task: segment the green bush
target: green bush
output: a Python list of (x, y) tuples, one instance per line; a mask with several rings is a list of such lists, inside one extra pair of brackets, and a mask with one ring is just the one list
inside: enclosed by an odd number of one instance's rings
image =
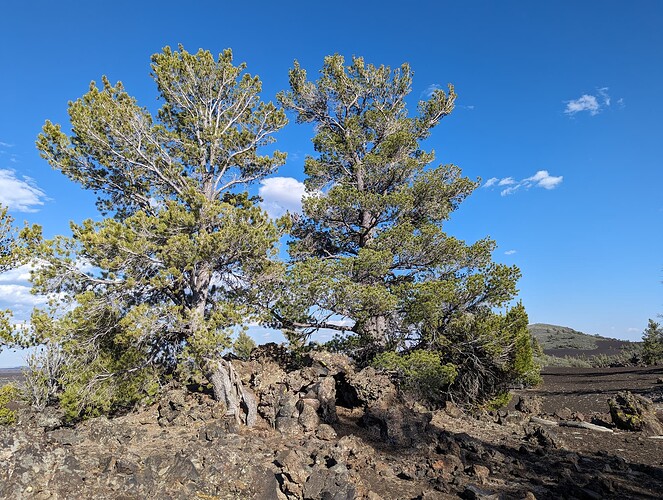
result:
[(14, 384), (6, 384), (0, 388), (0, 425), (10, 425), (15, 423), (17, 419), (16, 412), (8, 408), (7, 409), (7, 404), (17, 399), (20, 395), (20, 391)]
[(468, 406), (483, 407), (506, 392), (512, 385), (521, 384), (529, 386), (538, 384), (540, 380), (540, 367), (534, 357), (536, 346), (527, 328), (528, 317), (522, 304), (517, 304), (503, 315), (486, 311), (481, 314), (469, 314), (459, 315), (447, 324), (443, 333), (437, 340), (437, 349), (443, 362), (453, 364), (459, 373), (449, 388), (449, 396), (457, 403)]
[(441, 357), (438, 353), (425, 350), (416, 350), (407, 354), (402, 355), (395, 352), (385, 352), (375, 357), (372, 363), (374, 367), (394, 372), (401, 381), (403, 388), (421, 399), (434, 403), (438, 403), (444, 400), (444, 393), (446, 389), (454, 380), (458, 374), (455, 366), (449, 363), (443, 364)]
[(642, 356), (643, 362), (647, 365), (655, 365), (663, 362), (663, 329), (660, 324), (650, 319), (649, 320), (648, 325), (643, 334)]
[(504, 392), (496, 396), (486, 404), (486, 410), (497, 410), (504, 407), (508, 405), (511, 400), (513, 396), (510, 392)]
[(256, 346), (255, 341), (243, 330), (242, 330), (233, 344), (233, 353), (239, 358), (245, 361), (249, 359), (252, 351)]

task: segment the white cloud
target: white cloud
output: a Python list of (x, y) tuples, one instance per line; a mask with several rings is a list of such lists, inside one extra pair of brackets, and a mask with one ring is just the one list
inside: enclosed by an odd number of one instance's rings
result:
[(516, 181), (511, 177), (501, 179), (498, 183), (498, 186), (506, 186), (516, 184)]
[(595, 96), (591, 95), (584, 94), (579, 98), (574, 100), (566, 101), (566, 107), (565, 112), (566, 114), (573, 115), (579, 112), (587, 111), (593, 116), (599, 113), (600, 109), (600, 106)]
[(0, 284), (0, 303), (4, 303), (8, 304), (10, 308), (30, 308), (40, 304), (48, 303), (48, 298), (44, 296), (31, 294), (31, 286), (16, 284)]
[(604, 87), (599, 89), (598, 90), (599, 96), (601, 97), (605, 106), (610, 106), (611, 102), (611, 99), (608, 93), (609, 88), (608, 87)]
[(24, 321), (28, 320), (34, 307), (41, 306), (48, 303), (50, 297), (55, 298), (55, 296), (36, 295), (31, 293), (32, 286), (29, 282), (30, 272), (42, 264), (36, 263), (27, 264), (0, 274), (0, 310), (9, 309), (13, 314), (13, 321)]
[(0, 147), (5, 147), (9, 148), (13, 147), (13, 144), (8, 143), (1, 141), (0, 142)]
[(33, 266), (26, 264), (14, 269), (5, 272), (0, 274), (0, 283), (5, 283), (26, 282), (30, 279), (30, 272), (33, 268)]
[(427, 98), (429, 98), (433, 95), (435, 91), (442, 89), (441, 85), (435, 84), (430, 84), (422, 94)]
[(273, 177), (262, 180), (259, 190), (259, 195), (263, 200), (261, 204), (262, 208), (273, 218), (280, 217), (288, 211), (292, 213), (300, 212), (302, 207), (302, 199), (305, 194), (305, 187), (303, 183), (291, 177)]
[(505, 255), (512, 255), (517, 253), (517, 251), (515, 250), (509, 250), (504, 252)]
[(563, 176), (551, 176), (547, 170), (541, 170), (536, 172), (533, 176), (517, 181), (512, 177), (506, 177), (501, 179), (493, 177), (487, 180), (482, 187), (487, 188), (498, 186), (499, 187), (507, 187), (500, 191), (501, 196), (507, 196), (513, 194), (521, 188), (528, 189), (532, 187), (538, 187), (551, 190), (559, 186), (563, 180)]
[(529, 178), (524, 180), (525, 183), (532, 183), (538, 187), (541, 187), (549, 190), (553, 189), (559, 185), (563, 180), (563, 176), (550, 176), (547, 170), (540, 170), (533, 176)]
[(520, 188), (520, 184), (513, 186), (503, 190), (500, 193), (501, 196), (506, 196), (514, 193)]
[(36, 186), (33, 180), (24, 176), (22, 180), (16, 177), (16, 173), (12, 170), (0, 169), (0, 203), (9, 207), (9, 209), (21, 212), (35, 212), (38, 206), (42, 206), (47, 198), (44, 192)]
[[(592, 117), (598, 114), (603, 110), (611, 106), (612, 100), (608, 92), (610, 88), (606, 87), (597, 88), (596, 94), (584, 94), (576, 100), (565, 101), (566, 107), (564, 112), (569, 115), (572, 116), (580, 112), (588, 112)], [(624, 108), (624, 101), (622, 97), (616, 101), (620, 108)]]

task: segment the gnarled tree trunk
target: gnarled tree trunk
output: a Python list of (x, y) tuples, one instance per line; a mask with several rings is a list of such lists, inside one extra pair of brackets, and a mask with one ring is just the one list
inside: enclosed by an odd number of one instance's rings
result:
[(255, 396), (250, 389), (244, 387), (240, 379), (230, 361), (221, 358), (213, 360), (206, 360), (205, 367), (206, 376), (213, 387), (214, 396), (217, 401), (222, 401), (226, 404), (228, 416), (232, 416), (238, 421), (244, 423), (250, 428), (256, 423), (257, 413), (257, 404)]

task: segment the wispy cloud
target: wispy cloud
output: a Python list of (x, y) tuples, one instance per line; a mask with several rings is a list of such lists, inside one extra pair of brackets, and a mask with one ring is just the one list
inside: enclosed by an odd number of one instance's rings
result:
[(45, 194), (35, 183), (33, 179), (25, 176), (21, 179), (17, 177), (15, 171), (6, 169), (0, 169), (0, 203), (9, 207), (9, 209), (21, 212), (33, 212), (37, 211), (39, 206), (42, 206), (47, 198)]
[(20, 309), (31, 308), (34, 306), (48, 302), (48, 297), (40, 295), (35, 295), (31, 293), (31, 286), (12, 283), (9, 284), (0, 284), (0, 302), (7, 303), (11, 309), (22, 308)]
[(504, 252), (505, 255), (512, 255), (517, 253), (517, 251), (515, 250), (509, 250)]
[(422, 92), (421, 97), (424, 97), (429, 98), (433, 95), (435, 91), (443, 89), (440, 85), (436, 84), (431, 84)]
[(534, 187), (538, 187), (550, 190), (559, 186), (563, 180), (563, 176), (551, 176), (547, 170), (541, 170), (536, 172), (533, 176), (517, 181), (512, 177), (506, 177), (501, 179), (493, 177), (489, 179), (483, 184), (483, 188), (497, 187), (507, 187), (499, 192), (503, 197), (514, 193), (522, 188), (527, 189)]
[(566, 104), (565, 114), (573, 115), (579, 112), (587, 111), (593, 116), (599, 113), (600, 109), (599, 103), (596, 97), (592, 95), (583, 94), (580, 98), (573, 100), (567, 101)]
[(27, 282), (30, 278), (31, 272), (34, 267), (28, 263), (17, 268), (9, 270), (3, 273), (0, 273), (0, 283), (6, 283)]
[(10, 148), (14, 145), (6, 142), (0, 141), (0, 147)]
[(64, 296), (61, 294), (56, 294), (47, 296), (32, 293), (32, 286), (28, 280), (30, 279), (31, 271), (44, 264), (33, 262), (5, 272), (0, 274), (0, 310), (9, 309), (13, 312), (13, 322), (23, 322), (28, 321), (34, 307), (42, 306), (48, 303), (49, 299), (53, 299)]
[(272, 218), (280, 217), (288, 211), (292, 213), (300, 212), (302, 207), (302, 199), (305, 194), (305, 187), (303, 183), (291, 177), (273, 177), (262, 180), (259, 190), (259, 194), (262, 199), (261, 206)]
[[(572, 116), (581, 112), (588, 112), (592, 117), (598, 114), (603, 110), (611, 106), (612, 99), (611, 98), (608, 87), (602, 87), (597, 89), (595, 94), (582, 94), (579, 98), (563, 102), (567, 105), (566, 106), (564, 111), (566, 115)], [(621, 98), (616, 101), (621, 108), (623, 108), (623, 98)]]

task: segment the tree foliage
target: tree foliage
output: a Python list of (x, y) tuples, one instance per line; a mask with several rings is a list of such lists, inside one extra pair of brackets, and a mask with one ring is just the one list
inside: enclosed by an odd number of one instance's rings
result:
[(9, 408), (8, 404), (20, 398), (20, 392), (19, 388), (12, 384), (7, 384), (0, 387), (0, 425), (13, 425), (17, 420), (17, 415), (16, 411)]
[[(15, 226), (13, 217), (9, 214), (8, 207), (0, 206), (0, 274), (13, 269), (27, 262), (27, 252), (25, 241), (30, 238), (30, 234), (39, 234), (39, 227), (25, 227), (20, 233)], [(5, 348), (19, 348), (27, 346), (31, 341), (30, 334), (13, 323), (12, 310), (0, 310), (0, 352)]]
[[(523, 374), (532, 368), (530, 337), (512, 317), (525, 312), (521, 307), (503, 317), (493, 314), (491, 309), (504, 306), (514, 297), (520, 272), (516, 267), (493, 263), (491, 254), (496, 244), (488, 237), (469, 245), (445, 233), (444, 224), (460, 204), (479, 184), (463, 176), (456, 165), (433, 166), (434, 154), (420, 147), (436, 125), (453, 110), (456, 94), (451, 84), (447, 92), (436, 89), (428, 100), (419, 102), (417, 116), (409, 116), (405, 101), (411, 90), (412, 72), (407, 63), (396, 69), (369, 65), (355, 57), (347, 67), (341, 55), (326, 57), (318, 80), (312, 83), (297, 62), (290, 72), (290, 91), (279, 95), (282, 105), (295, 113), (298, 122), (315, 124), (314, 148), (319, 155), (305, 159), (306, 186), (309, 196), (303, 201), (303, 215), (292, 219), (289, 272), (283, 286), (284, 291), (272, 304), (276, 324), (292, 338), (305, 337), (316, 329), (327, 328), (343, 332), (335, 342), (366, 361), (379, 352), (413, 352), (424, 349), (442, 353), (441, 363), (453, 362), (460, 369), (454, 383), (477, 385), (488, 394), (504, 384), (489, 382), (495, 372), (507, 380), (515, 373)], [(467, 361), (454, 353), (461, 344), (487, 363), (466, 368)], [(478, 381), (467, 382), (465, 372), (479, 372)], [(465, 388), (466, 397), (478, 392)]]
[[(7, 207), (0, 206), (0, 273), (5, 272), (15, 264), (14, 249), (14, 245), (15, 237), (12, 218), (8, 213)], [(0, 349), (9, 343), (13, 333), (13, 329), (11, 323), (11, 311), (0, 311)]]
[(249, 359), (252, 351), (256, 346), (255, 341), (249, 336), (245, 330), (241, 330), (233, 343), (233, 351), (236, 356), (240, 359), (245, 361)]
[[(70, 132), (47, 120), (36, 144), (42, 155), (57, 170), (96, 195), (101, 218), (71, 223), (71, 235), (43, 240), (37, 228), (25, 231), (24, 240), (40, 263), (33, 276), (34, 291), (54, 297), (49, 308), (32, 313), (32, 343), (48, 345), (61, 361), (38, 400), (48, 400), (56, 387), (61, 404), (71, 418), (113, 412), (155, 395), (164, 376), (202, 371), (233, 415), (244, 414), (248, 424), (255, 412), (255, 402), (222, 354), (232, 346), (241, 358), (248, 356), (253, 343), (243, 331), (233, 344), (231, 337), (239, 325), (257, 320), (282, 329), (294, 345), (302, 346), (312, 331), (327, 327), (341, 333), (333, 345), (363, 362), (399, 371), (408, 386), (437, 400), (446, 397), (480, 403), (502, 393), (511, 381), (536, 379), (526, 313), (520, 304), (499, 315), (494, 312), (514, 299), (519, 269), (491, 261), (495, 244), (489, 237), (470, 244), (446, 234), (444, 226), (454, 211), (478, 185), (453, 165), (433, 165), (435, 155), (421, 146), (441, 120), (454, 110), (455, 89), (437, 90), (410, 117), (406, 103), (413, 75), (407, 63), (396, 69), (372, 66), (355, 57), (348, 67), (341, 55), (326, 57), (319, 79), (313, 83), (297, 63), (290, 73), (290, 90), (279, 95), (281, 105), (295, 113), (298, 122), (315, 124), (314, 147), (318, 155), (305, 159), (307, 196), (303, 202), (303, 214), (283, 219), (278, 229), (247, 192), (247, 186), (276, 171), (286, 155), (270, 149), (274, 133), (286, 124), (285, 111), (260, 99), (261, 81), (234, 63), (229, 49), (216, 58), (209, 52), (165, 49), (152, 57), (152, 74), (163, 106), (155, 113), (139, 105), (120, 82), (91, 83), (88, 92), (69, 105)], [(290, 231), (289, 263), (278, 262), (275, 245), (283, 230)]]
[(655, 365), (663, 362), (663, 327), (657, 322), (649, 318), (647, 329), (643, 332), (642, 357), (643, 362), (647, 365)]
[[(273, 260), (278, 231), (245, 190), (247, 185), (275, 171), (286, 160), (283, 153), (260, 154), (261, 149), (273, 143), (273, 134), (287, 123), (283, 110), (260, 100), (260, 78), (245, 73), (245, 64), (234, 65), (230, 49), (217, 56), (202, 50), (194, 54), (167, 48), (152, 57), (152, 75), (163, 104), (155, 115), (139, 105), (120, 82), (113, 84), (104, 76), (101, 88), (92, 82), (87, 93), (69, 105), (71, 134), (47, 120), (36, 145), (50, 165), (83, 187), (95, 191), (99, 210), (106, 218), (71, 224), (72, 237), (59, 236), (39, 244), (39, 257), (50, 264), (40, 269), (34, 279), (36, 291), (61, 294), (62, 300), (55, 311), (37, 311), (32, 319), (40, 338), (58, 342), (72, 363), (66, 367), (63, 402), (75, 413), (92, 414), (128, 404), (151, 392), (160, 372), (171, 371), (182, 361), (194, 360), (203, 371), (211, 376), (223, 351), (230, 346), (232, 328), (257, 312), (246, 299), (247, 291), (276, 265)], [(218, 398), (228, 398), (228, 388), (215, 387)]]

